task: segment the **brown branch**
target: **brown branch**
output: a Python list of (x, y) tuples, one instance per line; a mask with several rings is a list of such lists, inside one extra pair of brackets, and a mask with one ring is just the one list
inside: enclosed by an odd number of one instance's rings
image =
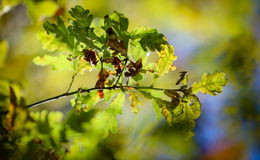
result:
[[(101, 90), (99, 89), (106, 90), (116, 89), (125, 88), (129, 88), (140, 89), (157, 90), (167, 90), (163, 88), (146, 87), (132, 86), (114, 86), (110, 87), (97, 88), (83, 89), (79, 88), (78, 90), (66, 93), (61, 94), (54, 97), (49, 98), (44, 100), (39, 101), (32, 104), (26, 106), (26, 108), (29, 108), (41, 105), (52, 101), (57, 100), (61, 98), (73, 95), (77, 93), (84, 93), (89, 92), (95, 90)], [(187, 90), (184, 89), (169, 89), (171, 90), (183, 92)]]

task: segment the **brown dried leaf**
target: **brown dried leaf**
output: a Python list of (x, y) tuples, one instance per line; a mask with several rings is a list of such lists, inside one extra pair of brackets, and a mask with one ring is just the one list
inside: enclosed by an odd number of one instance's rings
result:
[[(101, 70), (98, 75), (98, 81), (96, 83), (95, 87), (97, 88), (101, 88), (105, 87), (105, 83), (110, 74), (111, 73), (105, 70)], [(98, 90), (97, 93), (98, 94), (100, 98), (104, 98), (104, 94), (103, 90)]]
[(125, 75), (126, 77), (135, 76), (139, 73), (142, 67), (142, 58), (138, 59), (135, 63), (131, 61), (130, 62), (126, 67), (129, 69), (127, 70), (129, 71), (125, 72)]
[(99, 62), (98, 61), (96, 57), (96, 53), (97, 54), (95, 51), (91, 50), (83, 49), (84, 55), (84, 59), (91, 64), (95, 65)]
[(106, 80), (109, 76), (110, 74), (111, 73), (105, 70), (101, 70), (98, 75), (98, 81), (96, 83), (95, 87), (98, 88), (103, 88), (105, 85)]
[(112, 58), (104, 59), (103, 62), (112, 64), (114, 67), (116, 71), (116, 75), (120, 74), (122, 71), (122, 67), (120, 65), (122, 61), (117, 57), (115, 56)]
[(124, 56), (127, 52), (127, 49), (126, 49), (123, 41), (116, 39), (108, 39), (107, 44), (110, 48), (118, 53), (122, 53)]

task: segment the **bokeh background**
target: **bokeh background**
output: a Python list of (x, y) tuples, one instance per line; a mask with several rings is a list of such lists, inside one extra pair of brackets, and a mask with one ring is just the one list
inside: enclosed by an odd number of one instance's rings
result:
[[(184, 159), (227, 160), (260, 160), (260, 52), (260, 0), (130, 0), (43, 0), (0, 0), (0, 81), (6, 81), (13, 86), (19, 96), (24, 96), (28, 104), (63, 93), (67, 90), (73, 74), (71, 71), (54, 71), (49, 67), (40, 67), (33, 64), (32, 60), (35, 56), (52, 53), (44, 51), (37, 37), (38, 33), (43, 31), (42, 25), (45, 19), (59, 14), (66, 17), (69, 9), (75, 5), (81, 5), (90, 10), (93, 15), (101, 18), (115, 10), (122, 13), (129, 18), (130, 29), (143, 26), (155, 28), (165, 35), (173, 47), (178, 58), (175, 64), (178, 70), (161, 78), (158, 87), (172, 87), (178, 77), (178, 71), (189, 71), (189, 77), (191, 81), (198, 80), (204, 72), (221, 71), (227, 73), (229, 84), (224, 88), (223, 93), (215, 97), (199, 95), (202, 103), (202, 116), (196, 121), (195, 136), (188, 142), (175, 132), (174, 126), (170, 126), (162, 119), (158, 121), (150, 103), (144, 100), (140, 113), (136, 114), (131, 113), (129, 102), (124, 103), (123, 114), (119, 116), (119, 133), (111, 135), (100, 143), (102, 149), (98, 150), (102, 159), (156, 159), (161, 160)], [(70, 97), (33, 108), (30, 111), (50, 110), (61, 111), (66, 115), (71, 110)], [(95, 84), (97, 72), (93, 71), (76, 77), (73, 90), (82, 87), (91, 87)]]

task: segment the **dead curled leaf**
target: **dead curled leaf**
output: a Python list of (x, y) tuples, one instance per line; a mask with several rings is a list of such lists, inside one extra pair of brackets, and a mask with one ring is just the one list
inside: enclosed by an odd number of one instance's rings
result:
[(135, 63), (131, 61), (130, 62), (130, 63), (125, 67), (129, 69), (127, 70), (129, 71), (125, 72), (125, 76), (128, 77), (134, 76), (138, 74), (140, 71), (142, 67), (142, 58), (138, 59)]
[(99, 62), (98, 61), (96, 57), (96, 53), (97, 54), (95, 51), (91, 50), (83, 49), (84, 55), (84, 59), (91, 64), (95, 65)]
[[(95, 87), (98, 88), (103, 88), (105, 87), (105, 83), (110, 74), (111, 73), (105, 70), (101, 70), (98, 75), (98, 81), (96, 83)], [(104, 94), (102, 89), (100, 90), (97, 91), (97, 92), (100, 97), (100, 98), (104, 98)]]
[(114, 56), (113, 58), (104, 59), (103, 62), (112, 64), (114, 67), (116, 71), (116, 75), (120, 74), (122, 71), (121, 62), (122, 62), (118, 57)]
[(123, 55), (127, 53), (127, 49), (126, 49), (123, 41), (116, 39), (111, 39), (113, 38), (109, 39), (108, 38), (107, 44), (110, 48), (112, 50), (116, 52), (117, 53), (122, 53)]

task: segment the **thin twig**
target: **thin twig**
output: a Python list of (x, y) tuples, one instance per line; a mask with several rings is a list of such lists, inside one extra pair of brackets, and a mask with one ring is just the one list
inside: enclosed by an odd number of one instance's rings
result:
[[(52, 101), (57, 100), (61, 98), (73, 95), (80, 92), (80, 93), (84, 93), (89, 92), (95, 90), (107, 90), (123, 88), (128, 88), (141, 89), (157, 90), (161, 90), (162, 91), (167, 89), (161, 88), (146, 87), (130, 86), (113, 86), (111, 87), (95, 88), (85, 89), (81, 89), (81, 88), (75, 91), (70, 92), (61, 94), (57, 96), (46, 99), (32, 104), (25, 106), (28, 108), (29, 108), (41, 105), (42, 104), (44, 104)], [(169, 89), (172, 90), (176, 91), (180, 91), (182, 92), (186, 90), (181, 89)]]
[(50, 102), (54, 100), (56, 100), (60, 98), (66, 97), (72, 95), (73, 95), (80, 92), (81, 93), (89, 92), (93, 90), (104, 89), (110, 89), (108, 90), (115, 88), (113, 87), (106, 87), (102, 88), (95, 88), (85, 89), (81, 89), (81, 88), (75, 91), (70, 92), (61, 94), (57, 96), (46, 99), (35, 103), (31, 104), (25, 107), (29, 108), (40, 105), (46, 103)]
[(74, 81), (75, 77), (78, 73), (79, 72), (77, 72), (73, 74), (72, 79), (70, 83), (69, 87), (66, 93), (68, 93), (70, 90)]
[(113, 85), (116, 86), (117, 85), (126, 67), (126, 65), (128, 61), (127, 57), (124, 61), (125, 61), (122, 71), (119, 76), (115, 84)]
[[(101, 64), (101, 72), (102, 70), (101, 74), (103, 71), (103, 57), (99, 55), (98, 52), (96, 52), (97, 54), (96, 54)], [(100, 49), (100, 51), (101, 51), (101, 50)]]
[(100, 58), (101, 64), (101, 72), (103, 75), (103, 57)]

